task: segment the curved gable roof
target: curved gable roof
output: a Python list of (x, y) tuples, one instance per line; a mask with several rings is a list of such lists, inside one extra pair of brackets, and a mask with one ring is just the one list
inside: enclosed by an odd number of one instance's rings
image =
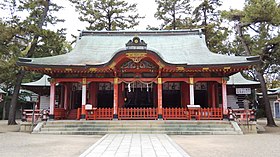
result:
[(229, 81), (227, 81), (227, 85), (260, 85), (260, 82), (248, 80), (242, 76), (243, 75), (239, 72), (233, 75), (229, 76)]
[(51, 77), (47, 75), (43, 75), (39, 80), (33, 82), (23, 83), (20, 85), (25, 86), (50, 86), (50, 82), (47, 80), (51, 78)]
[(29, 59), (25, 58), (20, 59), (19, 64), (35, 65), (40, 66), (40, 65), (51, 66), (94, 66), (106, 64), (118, 53), (127, 49), (125, 44), (135, 36), (137, 36), (147, 44), (146, 50), (154, 51), (165, 62), (171, 64), (201, 65), (215, 65), (252, 63), (258, 61), (258, 58), (254, 57), (232, 56), (217, 54), (210, 52), (206, 45), (204, 35), (198, 30), (173, 30), (171, 31), (115, 31), (85, 31), (81, 33), (81, 36), (73, 50), (66, 54), (55, 56), (40, 58), (33, 58)]

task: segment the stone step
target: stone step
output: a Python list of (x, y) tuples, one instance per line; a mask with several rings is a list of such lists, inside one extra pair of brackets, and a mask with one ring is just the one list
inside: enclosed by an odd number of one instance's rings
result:
[(41, 131), (72, 131), (70, 130), (77, 131), (126, 131), (124, 130), (131, 131), (169, 131), (187, 131), (189, 130), (196, 131), (200, 130), (205, 131), (234, 131), (234, 128), (225, 128), (221, 127), (217, 128), (209, 128), (203, 127), (199, 128), (195, 127), (183, 127), (179, 128), (167, 127), (159, 127), (149, 128), (137, 127), (139, 128), (131, 127), (117, 127), (113, 128), (103, 127), (96, 127), (88, 128), (90, 127), (85, 128), (81, 127), (76, 127), (78, 128), (42, 128)]
[(41, 131), (40, 134), (49, 134), (68, 135), (95, 135), (114, 134), (159, 134), (178, 135), (236, 135), (243, 134), (238, 132), (232, 131), (193, 131), (176, 131), (178, 132), (170, 131), (172, 132), (168, 131), (106, 131), (108, 132), (100, 131), (45, 131)]
[(209, 121), (203, 120), (199, 121), (185, 120), (170, 120), (166, 121), (162, 120), (148, 120), (144, 121), (140, 120), (120, 120), (114, 121), (106, 120), (108, 121), (102, 120), (83, 121), (69, 120), (60, 120), (56, 121), (48, 121), (48, 124), (206, 124), (204, 123), (211, 124), (231, 124), (227, 121), (213, 120)]
[(78, 127), (210, 127), (208, 128), (215, 127), (232, 127), (228, 124), (211, 124), (213, 125), (207, 124), (50, 124), (46, 123), (48, 124), (43, 127), (49, 128), (56, 127), (62, 128), (65, 127), (69, 128)]
[(243, 133), (237, 130), (235, 125), (228, 121), (187, 121), (183, 120), (165, 121), (161, 120), (147, 121), (112, 121), (68, 121), (63, 121), (49, 121), (39, 129), (41, 130), (37, 133), (54, 134), (67, 134), (72, 135), (70, 134), (81, 135), (91, 135), (98, 134), (103, 135), (109, 133), (117, 133), (121, 134), (130, 133), (140, 133), (153, 134), (160, 133), (174, 135), (178, 134), (179, 135), (183, 134), (186, 135), (200, 135), (204, 134), (208, 135), (215, 134), (238, 134)]

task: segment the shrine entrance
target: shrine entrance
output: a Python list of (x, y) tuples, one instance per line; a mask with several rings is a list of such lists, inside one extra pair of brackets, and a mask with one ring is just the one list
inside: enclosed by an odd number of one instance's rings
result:
[(136, 108), (134, 107), (143, 108), (151, 108), (155, 106), (154, 102), (155, 96), (153, 88), (153, 83), (149, 84), (147, 83), (136, 82), (132, 83), (126, 84), (125, 88), (124, 107), (127, 108)]
[(97, 104), (95, 105), (93, 105), (99, 108), (113, 108), (113, 84), (109, 82), (99, 82), (101, 83), (96, 83), (98, 84), (97, 95)]
[(181, 100), (181, 86), (180, 82), (165, 82), (167, 83), (163, 83), (163, 93), (162, 97), (163, 101), (163, 106), (164, 108), (169, 107), (182, 107)]

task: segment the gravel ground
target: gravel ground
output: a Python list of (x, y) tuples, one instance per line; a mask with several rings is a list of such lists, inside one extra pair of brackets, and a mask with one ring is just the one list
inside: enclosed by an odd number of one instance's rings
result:
[(279, 150), (280, 142), (280, 120), (275, 121), (279, 127), (267, 127), (265, 118), (260, 120), (258, 120), (258, 124), (264, 127), (266, 131), (259, 134), (234, 135), (218, 135), (186, 136), (178, 135), (174, 136), (170, 136), (173, 140), (183, 148), (190, 156), (195, 157), (246, 157), (250, 156), (257, 157), (276, 157), (280, 156), (280, 148)]
[(39, 157), (37, 156), (44, 157), (76, 157), (83, 153), (87, 149), (93, 144), (103, 136), (78, 136), (74, 135), (70, 136), (58, 135), (46, 135), (34, 134), (15, 132), (7, 132), (5, 133), (0, 133), (0, 156), (3, 157)]
[(280, 151), (279, 147), (280, 143), (280, 135), (272, 134), (254, 134), (256, 135), (250, 134), (252, 135), (222, 135), (218, 136), (214, 135), (198, 136), (171, 136), (171, 138), (178, 144), (192, 157), (250, 157), (248, 156), (257, 157), (275, 157), (280, 156)]
[(94, 136), (84, 135), (71, 135), (73, 136), (67, 135), (48, 135), (34, 134), (19, 132), (19, 125), (15, 125), (9, 126), (7, 124), (7, 120), (0, 120), (0, 157), (39, 157), (37, 156), (44, 157), (76, 157), (83, 153), (87, 149), (93, 144), (103, 136), (98, 135)]

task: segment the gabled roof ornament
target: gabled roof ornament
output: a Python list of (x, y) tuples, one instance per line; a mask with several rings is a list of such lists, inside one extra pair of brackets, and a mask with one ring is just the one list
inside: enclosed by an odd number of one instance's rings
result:
[(128, 41), (128, 43), (126, 43), (127, 50), (128, 49), (145, 49), (147, 48), (147, 44), (142, 40), (139, 40), (141, 39), (137, 36), (136, 36), (134, 37), (133, 38), (133, 39)]

